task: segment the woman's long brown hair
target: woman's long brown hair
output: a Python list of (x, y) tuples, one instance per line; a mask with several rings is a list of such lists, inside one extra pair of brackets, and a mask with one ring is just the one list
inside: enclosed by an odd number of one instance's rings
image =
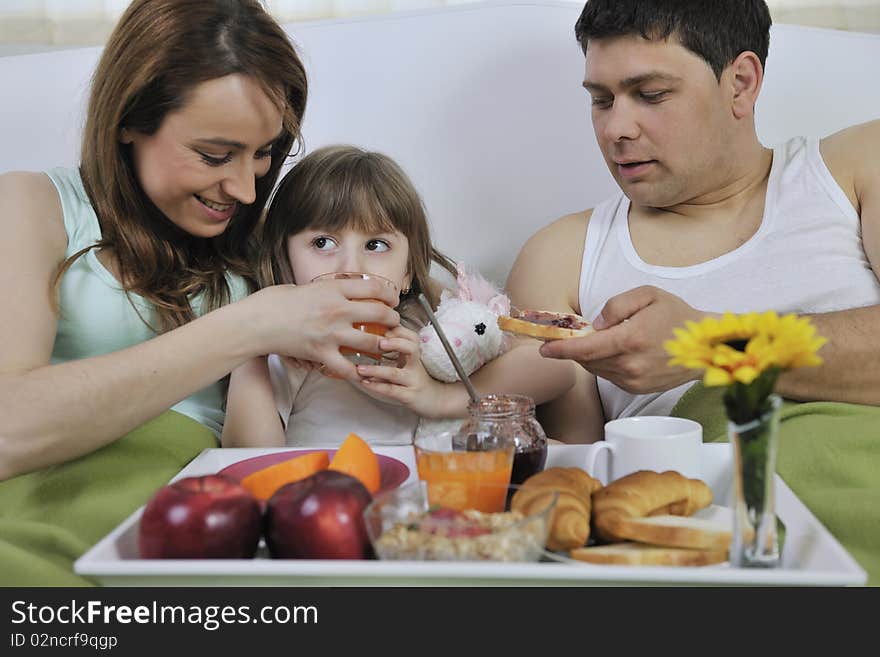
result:
[[(125, 292), (138, 294), (155, 305), (159, 331), (167, 331), (195, 318), (191, 296), (204, 292), (203, 311), (211, 310), (230, 300), (225, 271), (240, 274), (254, 288), (257, 280), (248, 258), (253, 234), (285, 158), (299, 139), (308, 85), (304, 67), (284, 31), (256, 0), (134, 0), (120, 19), (105, 48), (94, 75), (82, 145), (80, 173), (98, 218), (103, 239), (68, 258), (59, 268), (52, 288), (56, 290), (62, 275), (76, 259), (92, 248), (112, 249)], [(250, 75), (283, 111), (283, 133), (274, 145), (268, 173), (256, 180), (256, 202), (240, 207), (223, 234), (213, 238), (195, 238), (177, 227), (157, 209), (142, 190), (134, 169), (129, 146), (120, 143), (120, 131), (125, 128), (152, 136), (168, 113), (181, 108), (196, 84), (232, 74)]]

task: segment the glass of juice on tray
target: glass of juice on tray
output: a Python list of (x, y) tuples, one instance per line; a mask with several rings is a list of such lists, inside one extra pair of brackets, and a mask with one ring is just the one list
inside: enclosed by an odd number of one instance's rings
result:
[(461, 511), (472, 509), (489, 513), (502, 512), (505, 507), (507, 486), (510, 481), (515, 446), (513, 442), (490, 435), (474, 441), (465, 449), (455, 447), (453, 438), (456, 434), (452, 432), (441, 432), (416, 436), (414, 440), (416, 463), (419, 478), (427, 483), (429, 504)]
[[(399, 292), (398, 287), (393, 281), (379, 275), (361, 272), (332, 272), (317, 276), (310, 282), (318, 282), (326, 280), (351, 279), (377, 280)], [(355, 364), (370, 365), (380, 364), (382, 360), (382, 353), (363, 352), (352, 348), (343, 346), (339, 351)], [(389, 327), (376, 323), (357, 323), (352, 326), (358, 330), (379, 336), (384, 336)], [(371, 299), (366, 301), (377, 303), (383, 303), (379, 300)]]

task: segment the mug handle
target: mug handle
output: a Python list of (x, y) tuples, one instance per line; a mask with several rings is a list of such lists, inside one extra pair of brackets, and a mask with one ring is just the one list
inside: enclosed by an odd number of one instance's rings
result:
[(614, 451), (613, 445), (605, 441), (599, 441), (592, 444), (589, 447), (586, 466), (585, 468), (588, 473), (595, 477), (595, 466), (597, 457), (599, 453), (606, 449), (610, 452)]

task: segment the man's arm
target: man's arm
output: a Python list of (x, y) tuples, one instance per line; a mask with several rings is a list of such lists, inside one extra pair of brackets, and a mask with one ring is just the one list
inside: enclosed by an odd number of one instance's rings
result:
[[(590, 213), (576, 213), (559, 219), (532, 236), (521, 250), (509, 276), (506, 287), (513, 306), (522, 309), (548, 310), (580, 314), (579, 299), (579, 281), (585, 235)], [(604, 417), (595, 377), (572, 362), (567, 362), (573, 370), (574, 385), (561, 396), (539, 407), (538, 416), (549, 435), (567, 442), (590, 442), (603, 438)], [(532, 364), (521, 376), (530, 377), (535, 370)], [(534, 350), (535, 341), (526, 339), (527, 350)]]
[(863, 308), (809, 316), (818, 333), (829, 340), (818, 353), (824, 361), (822, 366), (792, 370), (781, 375), (777, 384), (777, 391), (785, 397), (800, 400), (821, 400), (880, 405), (880, 335), (880, 305)]
[[(820, 334), (829, 340), (819, 353), (825, 364), (816, 368), (803, 368), (785, 373), (779, 380), (778, 389), (784, 396), (796, 399), (816, 399), (880, 405), (880, 306), (868, 307), (809, 316)], [(880, 120), (845, 129), (823, 140), (821, 147), (823, 157), (834, 178), (847, 195), (860, 216), (863, 248), (876, 276), (880, 279)]]

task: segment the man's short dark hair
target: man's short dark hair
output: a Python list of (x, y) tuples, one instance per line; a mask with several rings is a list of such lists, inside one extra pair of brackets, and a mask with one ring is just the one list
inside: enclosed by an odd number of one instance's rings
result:
[(678, 38), (682, 46), (704, 59), (710, 65), (719, 81), (723, 69), (744, 51), (754, 52), (764, 67), (768, 51), (771, 19), (765, 0), (615, 0), (588, 0), (575, 26), (575, 35), (585, 53), (589, 40), (637, 34), (648, 40), (664, 40), (673, 35)]

